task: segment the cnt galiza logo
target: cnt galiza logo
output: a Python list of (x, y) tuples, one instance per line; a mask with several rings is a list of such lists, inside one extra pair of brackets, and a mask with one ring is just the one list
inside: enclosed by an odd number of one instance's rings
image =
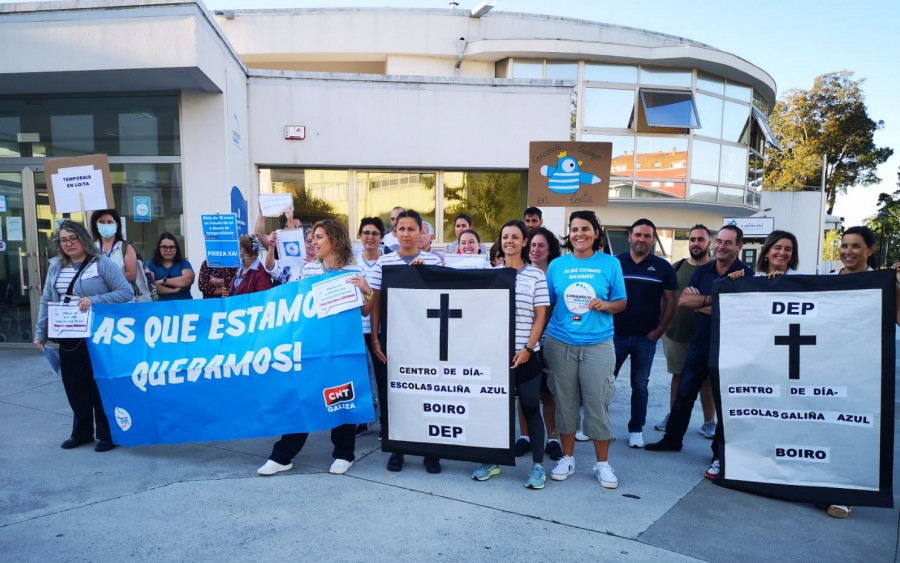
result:
[(333, 387), (327, 388), (323, 390), (323, 395), (326, 407), (329, 413), (339, 410), (347, 410), (356, 408), (354, 403), (355, 393), (352, 381)]

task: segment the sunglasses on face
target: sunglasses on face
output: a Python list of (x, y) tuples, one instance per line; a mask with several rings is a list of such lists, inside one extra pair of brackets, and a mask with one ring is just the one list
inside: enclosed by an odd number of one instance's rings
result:
[(176, 246), (172, 245), (160, 245), (159, 248), (160, 250), (171, 251), (176, 249)]

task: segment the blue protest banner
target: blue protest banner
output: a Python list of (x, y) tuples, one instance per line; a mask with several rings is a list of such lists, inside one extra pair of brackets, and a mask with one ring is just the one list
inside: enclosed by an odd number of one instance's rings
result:
[(220, 299), (93, 306), (93, 336), (87, 340), (94, 372), (115, 443), (128, 446), (151, 444), (239, 439), (329, 429), (342, 424), (371, 422), (374, 416), (360, 312), (356, 309), (319, 319), (310, 280), (303, 280), (262, 292)]
[(235, 214), (203, 214), (201, 218), (207, 253), (207, 263), (209, 267), (222, 267), (235, 268), (240, 266), (238, 227)]

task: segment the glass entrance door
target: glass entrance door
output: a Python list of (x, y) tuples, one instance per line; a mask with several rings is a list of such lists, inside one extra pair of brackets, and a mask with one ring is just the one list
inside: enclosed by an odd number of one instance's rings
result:
[(34, 205), (28, 205), (23, 184), (23, 171), (7, 172), (0, 170), (0, 243), (0, 345), (13, 344), (31, 344), (36, 314), (32, 310), (32, 296), (31, 285), (34, 275), (30, 268), (36, 246), (36, 238), (29, 235), (26, 223), (32, 223), (35, 213)]
[(32, 343), (33, 332), (38, 313), (43, 285), (53, 252), (50, 242), (57, 226), (64, 218), (80, 222), (84, 220), (81, 213), (55, 215), (51, 212), (43, 169), (40, 165), (12, 170), (7, 167), (0, 168), (0, 247), (0, 347), (14, 347), (27, 346)]

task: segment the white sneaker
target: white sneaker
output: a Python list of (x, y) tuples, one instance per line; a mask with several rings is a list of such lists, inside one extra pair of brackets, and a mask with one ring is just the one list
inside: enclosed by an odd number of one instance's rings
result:
[(272, 460), (267, 460), (267, 462), (257, 470), (258, 474), (261, 476), (269, 476), (274, 475), (280, 472), (291, 470), (293, 466), (292, 462), (286, 465), (280, 464)]
[(574, 473), (575, 467), (574, 456), (564, 456), (551, 471), (551, 479), (561, 481), (567, 479), (568, 476)]
[(597, 462), (594, 467), (594, 469), (597, 473), (597, 477), (602, 487), (612, 489), (618, 488), (618, 481), (613, 469), (607, 462)]
[(629, 435), (629, 447), (634, 448), (644, 448), (644, 440), (643, 442), (642, 432), (631, 432)]
[(583, 430), (578, 430), (575, 435), (575, 439), (578, 441), (589, 441), (592, 439), (586, 435), (581, 431)]
[(345, 474), (353, 464), (353, 461), (349, 461), (341, 459), (335, 459), (332, 464), (329, 471), (332, 474)]

